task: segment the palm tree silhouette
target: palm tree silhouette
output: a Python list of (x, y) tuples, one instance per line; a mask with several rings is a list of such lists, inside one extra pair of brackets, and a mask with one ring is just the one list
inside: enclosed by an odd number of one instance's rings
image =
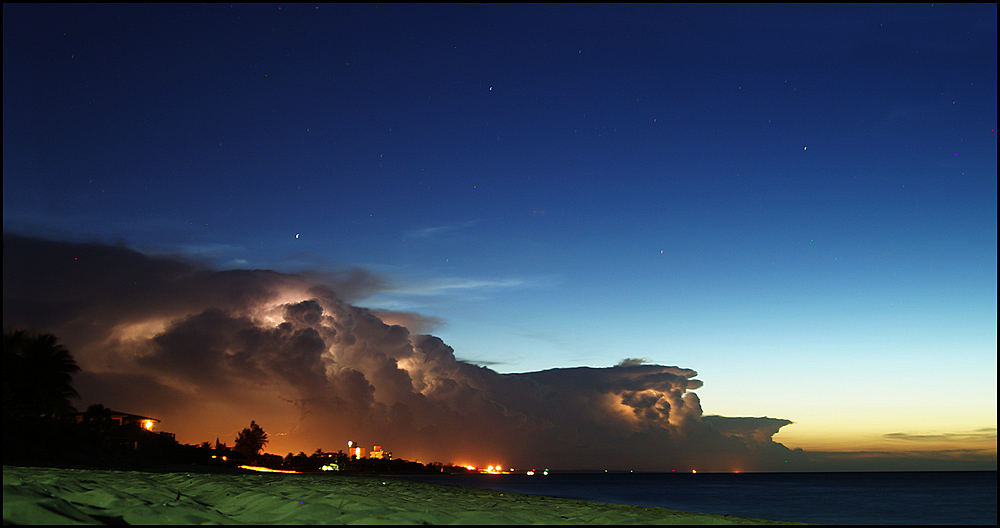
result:
[(268, 442), (267, 435), (260, 426), (251, 420), (250, 426), (241, 431), (235, 441), (235, 445), (234, 450), (247, 456), (247, 458), (252, 459), (258, 455), (263, 447)]
[(80, 370), (69, 351), (62, 346), (54, 335), (45, 333), (32, 335), (23, 330), (5, 330), (3, 334), (3, 381), (4, 419), (23, 421), (49, 420), (67, 417), (76, 411), (68, 400), (78, 398), (79, 394), (72, 386), (72, 376)]

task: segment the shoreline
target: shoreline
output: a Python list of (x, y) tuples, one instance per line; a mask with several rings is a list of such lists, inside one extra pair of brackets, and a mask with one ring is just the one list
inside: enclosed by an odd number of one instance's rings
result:
[(126, 470), (99, 470), (4, 466), (4, 524), (58, 524), (77, 523), (100, 524), (183, 524), (206, 523), (231, 524), (585, 524), (797, 524), (782, 522), (586, 501), (505, 492), (376, 475), (297, 474), (202, 472), (195, 468), (165, 472)]

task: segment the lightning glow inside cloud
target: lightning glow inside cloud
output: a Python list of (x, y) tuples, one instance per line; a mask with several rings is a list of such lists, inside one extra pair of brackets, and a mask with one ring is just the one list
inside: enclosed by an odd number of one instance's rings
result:
[(4, 323), (58, 335), (84, 370), (75, 379), (84, 405), (99, 402), (116, 409), (156, 416), (181, 442), (230, 441), (252, 418), (272, 435), (268, 451), (278, 453), (336, 449), (350, 441), (387, 446), (397, 457), (431, 462), (541, 466), (569, 469), (691, 470), (710, 471), (790, 469), (805, 462), (805, 455), (770, 439), (788, 419), (705, 416), (695, 390), (703, 385), (694, 370), (628, 359), (607, 368), (580, 367), (507, 374), (457, 359), (453, 350), (440, 339), (420, 332), (439, 322), (415, 313), (368, 310), (345, 301), (337, 292), (371, 288), (377, 281), (360, 271), (344, 274), (294, 274), (263, 270), (216, 270), (177, 258), (147, 256), (126, 248), (99, 244), (78, 244), (4, 235)]

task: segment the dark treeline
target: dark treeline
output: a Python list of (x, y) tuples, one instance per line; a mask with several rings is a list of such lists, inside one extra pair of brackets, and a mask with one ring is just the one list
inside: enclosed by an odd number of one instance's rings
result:
[(113, 419), (111, 410), (100, 404), (91, 405), (84, 413), (77, 412), (71, 401), (80, 397), (72, 385), (72, 376), (80, 371), (71, 353), (60, 344), (55, 336), (46, 333), (32, 334), (23, 330), (5, 329), (3, 335), (3, 464), (59, 467), (135, 467), (153, 464), (194, 463), (212, 459), (211, 448), (178, 444), (172, 434), (149, 431), (140, 424)]
[(464, 468), (436, 463), (427, 465), (399, 459), (356, 459), (342, 452), (330, 453), (318, 449), (310, 455), (288, 453), (285, 457), (261, 452), (267, 443), (267, 433), (254, 420), (235, 437), (232, 449), (218, 439), (195, 445), (178, 443), (172, 433), (150, 431), (137, 421), (115, 419), (112, 411), (101, 404), (90, 405), (85, 412), (78, 412), (70, 401), (80, 397), (72, 385), (73, 375), (81, 371), (71, 354), (49, 333), (32, 334), (23, 330), (5, 329), (3, 335), (3, 464), (22, 466), (112, 468), (148, 468), (183, 465), (188, 470), (199, 468), (216, 470), (247, 465), (306, 472), (335, 471), (362, 474), (464, 472)]

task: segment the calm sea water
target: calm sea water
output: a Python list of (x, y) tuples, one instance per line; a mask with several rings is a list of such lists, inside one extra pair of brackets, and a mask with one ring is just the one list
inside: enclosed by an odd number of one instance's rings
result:
[(829, 524), (982, 524), (995, 525), (997, 521), (997, 476), (995, 472), (916, 472), (695, 474), (625, 473), (525, 475), (450, 475), (409, 477), (430, 482), (492, 489), (500, 491), (578, 499), (763, 519)]

